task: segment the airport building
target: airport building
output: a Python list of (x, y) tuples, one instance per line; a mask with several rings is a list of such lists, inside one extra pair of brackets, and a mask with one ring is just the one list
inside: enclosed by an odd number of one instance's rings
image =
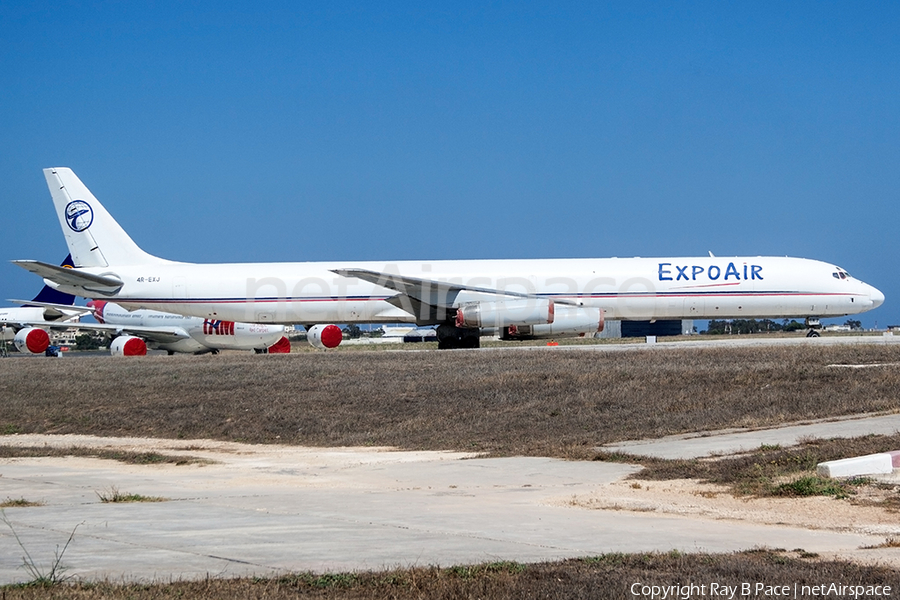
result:
[(694, 320), (669, 320), (643, 321), (625, 321), (609, 320), (605, 322), (603, 331), (594, 336), (598, 338), (621, 338), (655, 336), (660, 337), (683, 335), (690, 335), (694, 333)]

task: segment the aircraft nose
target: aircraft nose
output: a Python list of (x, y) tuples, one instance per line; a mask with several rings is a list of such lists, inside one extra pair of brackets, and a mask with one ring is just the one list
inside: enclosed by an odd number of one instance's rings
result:
[(883, 304), (885, 298), (883, 293), (879, 290), (869, 285), (870, 289), (869, 297), (871, 302), (872, 302), (873, 308), (877, 308)]

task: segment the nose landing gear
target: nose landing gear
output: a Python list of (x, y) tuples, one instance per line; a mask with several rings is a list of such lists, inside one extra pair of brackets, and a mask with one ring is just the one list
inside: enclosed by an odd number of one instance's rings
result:
[(806, 336), (811, 338), (816, 337), (820, 337), (820, 331), (822, 328), (819, 318), (815, 317), (807, 317), (805, 321), (808, 329)]

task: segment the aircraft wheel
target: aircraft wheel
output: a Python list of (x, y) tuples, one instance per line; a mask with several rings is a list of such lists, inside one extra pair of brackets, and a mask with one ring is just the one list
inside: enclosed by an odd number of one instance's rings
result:
[(814, 330), (809, 330), (806, 336), (811, 338), (814, 337), (820, 337), (820, 335), (818, 331)]
[(437, 329), (437, 335), (440, 349), (480, 348), (480, 331), (477, 329), (458, 328), (452, 325), (442, 324)]

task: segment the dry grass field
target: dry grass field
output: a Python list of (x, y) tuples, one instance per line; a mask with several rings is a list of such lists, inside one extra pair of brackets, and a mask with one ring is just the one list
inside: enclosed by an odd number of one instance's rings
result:
[[(573, 459), (617, 459), (596, 450), (603, 443), (733, 427), (756, 427), (900, 408), (900, 346), (866, 345), (707, 349), (667, 349), (602, 352), (559, 348), (506, 351), (296, 353), (291, 355), (150, 356), (143, 359), (115, 359), (106, 355), (63, 359), (17, 358), (0, 361), (0, 433), (77, 433), (107, 436), (145, 436), (324, 446), (394, 446), (405, 449), (481, 451), (494, 455), (552, 456)], [(109, 584), (0, 588), (4, 598), (538, 598), (626, 598), (630, 583), (666, 584), (689, 581), (815, 583), (822, 580), (899, 586), (900, 576), (895, 570), (824, 561), (788, 550), (724, 555), (615, 555), (537, 565), (504, 564), (357, 574), (299, 574), (290, 578), (221, 580), (140, 586)], [(654, 463), (644, 477), (697, 477), (720, 481), (723, 475), (692, 463)], [(826, 456), (896, 442), (890, 438), (817, 445)], [(769, 448), (766, 462), (798, 462), (796, 455)], [(835, 364), (882, 365), (859, 369), (839, 368)], [(800, 448), (803, 461), (816, 460), (808, 448)]]
[[(321, 575), (306, 573), (271, 579), (210, 579), (205, 581), (168, 583), (150, 585), (78, 584), (50, 588), (22, 587), (4, 589), (4, 600), (59, 599), (73, 600), (102, 599), (154, 600), (159, 599), (219, 600), (228, 598), (278, 600), (303, 598), (354, 600), (373, 599), (411, 600), (415, 599), (580, 600), (639, 598), (630, 593), (632, 587), (685, 585), (691, 582), (715, 582), (719, 585), (740, 586), (746, 582), (763, 582), (771, 586), (788, 586), (791, 594), (784, 596), (734, 594), (733, 599), (794, 597), (794, 585), (798, 590), (797, 598), (827, 597), (823, 594), (802, 593), (804, 585), (812, 587), (830, 581), (840, 581), (843, 585), (892, 586), (891, 596), (897, 592), (897, 572), (885, 568), (821, 561), (797, 551), (752, 551), (728, 555), (686, 554), (679, 553), (627, 555), (615, 554), (541, 564), (494, 563), (469, 567), (463, 566), (445, 569), (425, 568), (356, 574), (344, 573)], [(707, 588), (706, 594), (674, 595), (675, 599), (711, 597)], [(857, 598), (886, 597), (864, 594), (856, 594)], [(844, 594), (827, 596), (837, 598), (852, 597)]]
[[(326, 446), (394, 446), (406, 449), (482, 451), (493, 454), (593, 458), (596, 445), (629, 439), (658, 437), (683, 432), (738, 427), (763, 427), (787, 422), (897, 409), (900, 405), (900, 346), (863, 345), (609, 352), (557, 349), (502, 351), (305, 353), (286, 355), (153, 356), (140, 359), (115, 359), (105, 356), (51, 360), (33, 357), (0, 360), (0, 433), (77, 433), (116, 436), (147, 436)], [(828, 365), (885, 363), (882, 368), (848, 369)]]

